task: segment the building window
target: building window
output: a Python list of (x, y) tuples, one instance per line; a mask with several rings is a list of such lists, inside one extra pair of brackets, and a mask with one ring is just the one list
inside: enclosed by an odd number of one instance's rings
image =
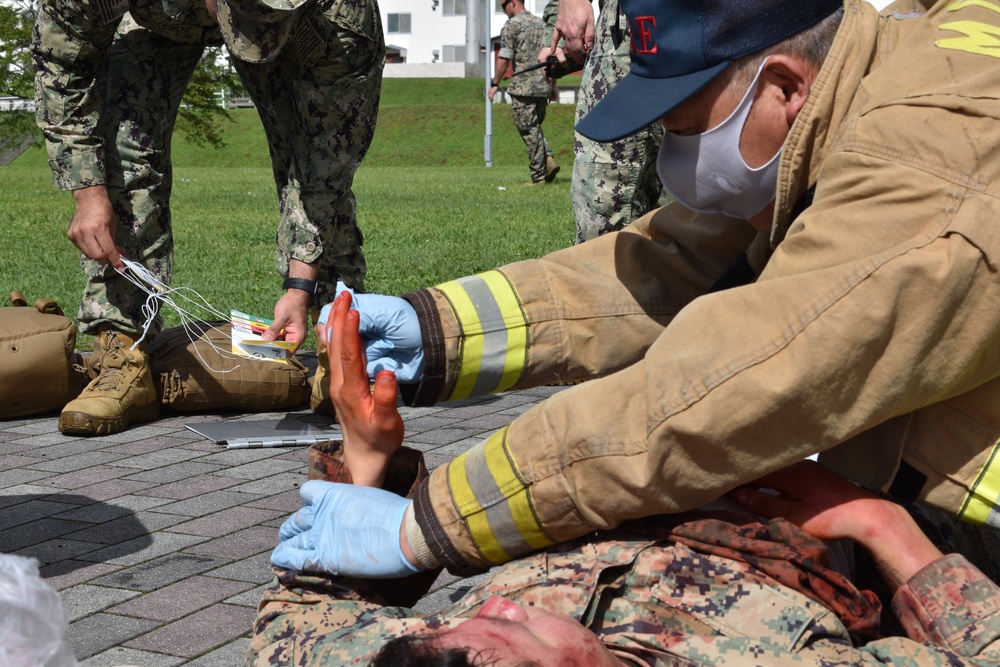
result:
[(466, 13), (466, 0), (442, 0), (442, 14), (445, 16), (464, 16)]
[(407, 34), (411, 32), (411, 26), (410, 22), (411, 16), (409, 13), (391, 13), (387, 15), (387, 33), (403, 33)]
[(444, 45), (442, 62), (465, 62), (466, 46), (464, 45)]

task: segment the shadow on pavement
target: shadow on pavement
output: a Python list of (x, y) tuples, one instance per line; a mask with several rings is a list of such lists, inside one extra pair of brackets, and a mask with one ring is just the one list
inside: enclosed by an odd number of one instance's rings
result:
[(41, 495), (13, 495), (0, 498), (0, 552), (17, 554), (38, 559), (44, 577), (64, 575), (79, 569), (134, 554), (150, 546), (153, 541), (150, 531), (135, 514), (133, 509), (97, 501), (83, 495), (68, 493), (54, 493)]

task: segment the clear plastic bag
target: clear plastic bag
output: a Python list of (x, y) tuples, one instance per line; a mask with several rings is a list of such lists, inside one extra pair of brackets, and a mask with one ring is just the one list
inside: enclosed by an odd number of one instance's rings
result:
[(40, 577), (36, 559), (9, 554), (0, 554), (0, 667), (76, 667), (77, 663), (72, 650), (64, 639), (68, 626), (67, 614), (59, 594)]

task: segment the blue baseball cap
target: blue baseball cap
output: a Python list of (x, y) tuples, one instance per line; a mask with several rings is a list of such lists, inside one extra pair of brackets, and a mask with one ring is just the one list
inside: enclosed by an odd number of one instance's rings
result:
[(761, 51), (819, 23), (843, 5), (843, 0), (621, 0), (621, 7), (629, 21), (631, 33), (630, 51), (631, 69), (575, 127), (579, 133), (595, 141), (608, 142), (633, 134), (657, 120), (679, 104), (700, 90), (734, 61)]

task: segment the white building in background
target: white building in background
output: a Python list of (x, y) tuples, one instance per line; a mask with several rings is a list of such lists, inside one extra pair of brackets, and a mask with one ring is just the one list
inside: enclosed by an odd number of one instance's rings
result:
[[(488, 1), (492, 3), (493, 13), (490, 17), (490, 33), (493, 40), (498, 39), (500, 31), (507, 19), (501, 9), (501, 0), (379, 0), (382, 21), (387, 49), (387, 62), (413, 64), (466, 63), (466, 25), (467, 3), (480, 2), (479, 23), (485, 27), (486, 19), (482, 9)], [(526, 9), (540, 17), (549, 0), (525, 0)]]
[[(487, 2), (492, 2), (494, 12), (490, 17), (490, 42), (495, 43), (506, 20), (500, 6), (502, 0), (379, 0), (389, 65), (385, 76), (479, 76), (479, 71), (465, 74), (461, 64), (466, 62), (466, 16), (468, 3), (479, 2), (479, 24), (485, 27), (486, 19), (482, 9)], [(540, 17), (549, 0), (524, 0), (527, 10)], [(425, 68), (393, 68), (393, 63), (420, 64), (453, 64), (448, 68), (443, 67)], [(880, 10), (891, 0), (868, 0)], [(593, 0), (595, 15), (598, 10), (597, 1)], [(443, 73), (431, 74), (432, 69)], [(409, 69), (413, 73), (403, 73)]]
[(14, 96), (0, 96), (0, 111), (9, 110), (35, 112), (35, 105), (34, 100), (22, 98)]

